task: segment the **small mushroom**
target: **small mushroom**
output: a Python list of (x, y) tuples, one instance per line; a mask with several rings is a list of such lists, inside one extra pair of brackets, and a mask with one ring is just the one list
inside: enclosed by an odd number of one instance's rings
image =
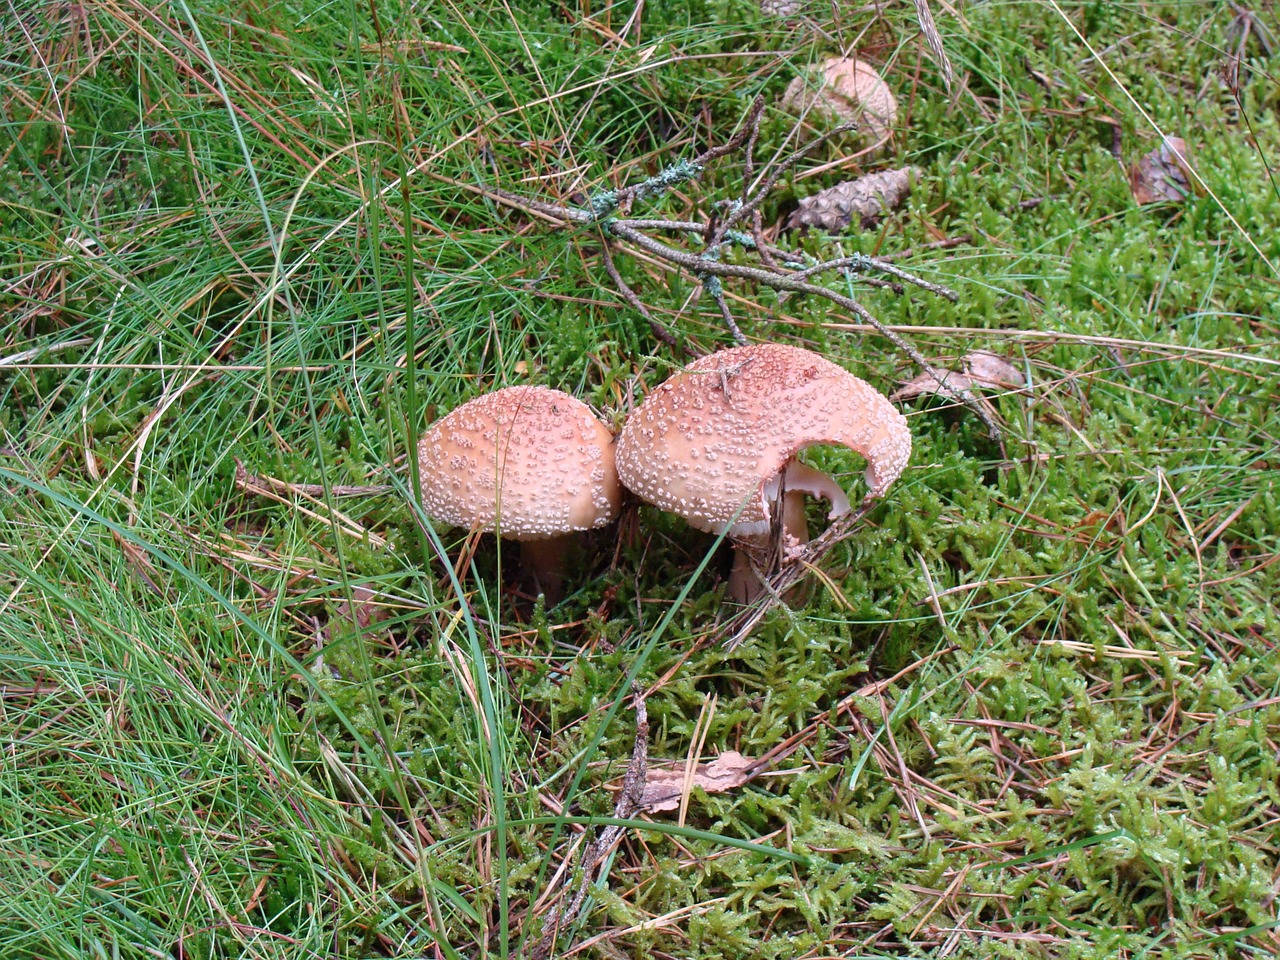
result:
[(874, 68), (857, 58), (836, 56), (825, 60), (814, 74), (795, 77), (784, 92), (781, 104), (783, 109), (801, 115), (810, 113), (828, 123), (859, 122), (874, 141), (885, 141), (897, 122), (898, 108), (896, 97)]
[(561, 391), (539, 386), (514, 386), (483, 395), (453, 410), (434, 425), (420, 440), (418, 454), (424, 511), (435, 520), (470, 529), (496, 532), (503, 537), (521, 542), (523, 575), (553, 603), (563, 596), (564, 559), (576, 533), (607, 525), (617, 516), (622, 496), (614, 464), (613, 435), (584, 403)]
[[(719, 351), (696, 361), (655, 389), (627, 421), (618, 438), (616, 460), (620, 481), (644, 500), (684, 517), (693, 527), (732, 538), (737, 552), (728, 590), (730, 598), (747, 603), (762, 589), (751, 560), (762, 557), (769, 566), (768, 552), (798, 547), (809, 539), (803, 499), (805, 493), (828, 500), (830, 520), (850, 511), (848, 495), (832, 478), (793, 459), (801, 450), (820, 443), (847, 446), (866, 458), (867, 499), (880, 497), (906, 466), (912, 448), (905, 418), (874, 388), (823, 357), (802, 348), (767, 343)], [(781, 539), (773, 540), (774, 517), (771, 507), (781, 501)]]

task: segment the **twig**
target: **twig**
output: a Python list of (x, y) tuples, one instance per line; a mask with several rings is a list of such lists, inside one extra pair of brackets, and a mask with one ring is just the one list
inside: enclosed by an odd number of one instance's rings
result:
[(862, 254), (854, 254), (833, 260), (823, 262), (788, 275), (794, 279), (804, 279), (829, 270), (842, 269), (860, 273), (874, 269), (895, 276), (955, 303), (959, 298), (958, 294), (945, 286), (926, 281), (883, 260)]
[(736, 343), (740, 345), (746, 345), (748, 341), (739, 328), (730, 311), (726, 302), (721, 285), (717, 277), (707, 277), (704, 281), (704, 289), (707, 289), (718, 305), (725, 323)]
[[(584, 208), (566, 207), (529, 200), (492, 187), (482, 190), (505, 203), (566, 224), (597, 223), (605, 236), (604, 268), (625, 299), (648, 321), (657, 339), (673, 347), (679, 342), (671, 332), (657, 322), (634, 290), (623, 281), (606, 243), (611, 238), (625, 241), (663, 261), (688, 271), (701, 282), (705, 293), (714, 299), (730, 334), (738, 344), (747, 341), (728, 307), (720, 279), (728, 277), (752, 281), (781, 293), (796, 293), (823, 297), (868, 323), (923, 371), (932, 369), (924, 355), (852, 298), (826, 286), (809, 282), (808, 277), (833, 269), (882, 272), (956, 303), (959, 294), (942, 285), (932, 283), (889, 263), (887, 259), (859, 255), (839, 258), (788, 272), (776, 263), (778, 258), (794, 266), (804, 262), (802, 257), (764, 244), (758, 208), (782, 175), (818, 145), (851, 126), (841, 125), (797, 150), (762, 173), (763, 181), (755, 190), (749, 186), (764, 100), (757, 96), (738, 131), (722, 145), (708, 149), (693, 160), (680, 160), (639, 184), (595, 193)], [(746, 173), (741, 197), (732, 201), (726, 214), (703, 224), (692, 221), (655, 218), (627, 219), (632, 202), (659, 197), (675, 185), (700, 176), (707, 163), (738, 150), (746, 144)], [(993, 441), (1002, 442), (1001, 427), (971, 390), (959, 386), (955, 394), (983, 423)], [(699, 253), (678, 249), (649, 235), (646, 230), (674, 231), (704, 238), (705, 248)], [(758, 254), (762, 267), (721, 261), (724, 244), (735, 244)], [(957, 245), (968, 237), (923, 247)], [(734, 229), (745, 220), (750, 226), (750, 234)]]
[[(931, 370), (931, 364), (917, 349), (880, 321), (858, 302), (827, 287), (795, 279), (790, 275), (772, 273), (763, 269), (737, 264), (727, 264), (697, 256), (671, 247), (641, 233), (614, 223), (612, 232), (661, 258), (687, 269), (697, 275), (727, 276), (752, 280), (776, 290), (820, 296), (852, 312), (869, 324), (904, 353), (923, 371)], [(966, 406), (975, 413), (987, 428), (992, 439), (999, 440), (1001, 436), (1000, 428), (970, 389), (958, 387), (956, 392)]]
[[(557, 936), (562, 926), (570, 925), (577, 919), (584, 903), (596, 868), (622, 836), (625, 828), (614, 824), (605, 825), (583, 855), (578, 887), (567, 908), (552, 907), (546, 915), (543, 935), (528, 952), (529, 960), (547, 960), (553, 953)], [(644, 695), (637, 686), (634, 692), (634, 703), (636, 714), (636, 731), (632, 754), (615, 807), (614, 814), (615, 819), (628, 819), (641, 809), (647, 773), (649, 729)]]
[(821, 145), (833, 138), (858, 126), (853, 122), (838, 125), (800, 147), (774, 166), (765, 180), (748, 198), (736, 206), (713, 236), (710, 246), (714, 247), (721, 243), (729, 231), (738, 224), (749, 214), (753, 213), (773, 189), (779, 179), (787, 173), (798, 162)]
[(680, 349), (680, 341), (667, 327), (655, 318), (631, 287), (627, 284), (618, 271), (609, 248), (609, 242), (607, 238), (602, 246), (602, 250), (606, 271), (621, 294), (641, 316), (646, 319), (655, 338), (677, 351)]

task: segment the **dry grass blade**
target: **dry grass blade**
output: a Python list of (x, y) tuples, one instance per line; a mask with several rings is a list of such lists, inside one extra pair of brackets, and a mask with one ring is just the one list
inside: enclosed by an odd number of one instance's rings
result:
[(947, 91), (951, 91), (953, 80), (953, 68), (943, 46), (942, 39), (935, 22), (927, 0), (913, 0), (922, 33), (942, 72), (944, 85)]
[[(363, 540), (377, 546), (385, 546), (385, 539), (344, 514), (335, 510), (331, 511), (322, 500), (326, 489), (321, 485), (295, 484), (273, 478), (251, 474), (237, 461), (235, 485), (244, 491), (291, 506), (300, 513), (322, 523), (330, 524), (355, 538)], [(336, 496), (368, 496), (385, 494), (390, 491), (391, 487), (366, 486), (362, 487), (331, 487), (330, 492)], [(300, 497), (310, 501), (318, 508), (329, 514), (328, 518), (320, 513), (296, 503), (293, 497)]]
[(835, 521), (821, 534), (787, 557), (780, 567), (763, 581), (765, 588), (755, 602), (729, 617), (710, 635), (711, 642), (721, 641), (726, 650), (737, 649), (772, 608), (784, 604), (783, 597), (804, 579), (810, 570), (821, 566), (822, 561), (836, 545), (849, 537), (856, 531), (874, 503), (863, 502), (859, 507)]
[[(575, 922), (581, 912), (596, 868), (622, 836), (625, 828), (611, 824), (602, 828), (598, 836), (588, 847), (582, 858), (580, 879), (570, 902), (567, 906), (554, 905), (543, 918), (543, 934), (536, 942), (532, 941), (525, 954), (531, 960), (548, 960), (556, 951), (556, 941), (561, 930)], [(614, 818), (627, 820), (644, 807), (645, 785), (647, 777), (649, 728), (644, 694), (637, 689), (634, 695), (634, 704), (636, 712), (636, 731), (631, 758), (615, 805)], [(545, 892), (542, 899), (547, 899)]]

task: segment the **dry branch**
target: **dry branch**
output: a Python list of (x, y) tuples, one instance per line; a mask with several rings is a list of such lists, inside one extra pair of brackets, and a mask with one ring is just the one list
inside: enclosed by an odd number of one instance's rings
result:
[[(883, 323), (855, 299), (810, 279), (828, 271), (884, 273), (955, 302), (959, 295), (944, 286), (924, 280), (881, 259), (859, 255), (809, 264), (799, 256), (763, 244), (758, 213), (761, 205), (781, 177), (811, 150), (849, 128), (840, 125), (760, 173), (760, 184), (753, 188), (746, 177), (740, 197), (721, 205), (723, 211), (706, 222), (628, 217), (635, 202), (656, 199), (680, 184), (699, 177), (709, 163), (746, 147), (744, 169), (749, 179), (764, 101), (757, 97), (739, 130), (726, 143), (710, 148), (692, 160), (679, 160), (641, 183), (596, 193), (582, 207), (536, 201), (492, 186), (476, 189), (505, 204), (562, 224), (597, 227), (605, 245), (605, 270), (625, 300), (647, 320), (656, 338), (670, 346), (678, 342), (674, 334), (661, 324), (619, 273), (610, 245), (620, 244), (638, 249), (695, 277), (702, 285), (703, 291), (715, 301), (727, 329), (738, 343), (747, 342), (725, 301), (723, 279), (748, 280), (782, 295), (799, 294), (820, 297), (850, 312), (876, 330), (923, 371), (931, 369), (927, 360), (915, 347)], [(999, 424), (971, 390), (960, 390), (958, 399), (979, 418), (994, 441), (1002, 438)], [(674, 231), (685, 239), (696, 237), (702, 240), (701, 250), (680, 249), (650, 235), (650, 231)], [(759, 258), (761, 266), (722, 261), (724, 248), (735, 246)]]

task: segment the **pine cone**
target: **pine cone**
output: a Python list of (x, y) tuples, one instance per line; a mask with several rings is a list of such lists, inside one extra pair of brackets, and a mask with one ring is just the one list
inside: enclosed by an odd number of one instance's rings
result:
[(831, 232), (843, 231), (856, 220), (861, 229), (882, 214), (899, 206), (909, 195), (913, 179), (922, 175), (918, 167), (905, 167), (865, 175), (853, 181), (846, 181), (800, 201), (799, 207), (787, 220), (787, 228), (816, 227)]

